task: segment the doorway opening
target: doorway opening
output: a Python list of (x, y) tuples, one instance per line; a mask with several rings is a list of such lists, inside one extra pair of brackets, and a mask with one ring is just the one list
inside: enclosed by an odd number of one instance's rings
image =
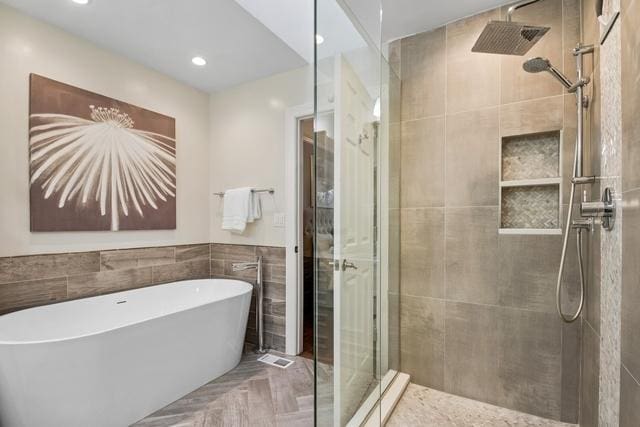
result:
[(313, 325), (314, 315), (314, 249), (315, 245), (314, 220), (315, 193), (314, 184), (314, 117), (309, 117), (299, 120), (299, 133), (300, 139), (299, 144), (301, 180), (301, 193), (300, 210), (302, 217), (301, 247), (299, 251), (302, 257), (302, 293), (303, 297), (302, 342), (302, 349), (301, 356), (312, 359), (314, 346), (314, 329)]
[(299, 343), (298, 352), (302, 357), (311, 358), (316, 357), (319, 362), (331, 365), (333, 360), (333, 287), (334, 273), (332, 264), (333, 256), (333, 195), (334, 191), (333, 174), (334, 149), (333, 136), (334, 114), (330, 109), (316, 116), (302, 116), (297, 119), (297, 162), (298, 214), (297, 263), (298, 272), (297, 277), (300, 309), (299, 314)]

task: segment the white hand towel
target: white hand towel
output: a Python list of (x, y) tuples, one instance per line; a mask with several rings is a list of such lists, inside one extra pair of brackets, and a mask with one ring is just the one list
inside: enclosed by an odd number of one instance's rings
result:
[(248, 222), (253, 222), (261, 218), (262, 213), (261, 208), (261, 202), (260, 195), (257, 193), (252, 191), (250, 197), (249, 213)]
[(251, 215), (253, 194), (250, 187), (226, 190), (223, 201), (224, 199), (222, 226), (223, 230), (228, 230), (240, 233), (244, 232), (247, 223)]

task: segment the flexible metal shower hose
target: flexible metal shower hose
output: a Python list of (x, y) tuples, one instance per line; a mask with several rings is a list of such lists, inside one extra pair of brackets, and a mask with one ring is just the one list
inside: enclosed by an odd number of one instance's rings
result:
[[(585, 298), (585, 278), (583, 268), (582, 243), (582, 228), (577, 228), (576, 238), (578, 262), (580, 281), (580, 301), (576, 312), (572, 315), (568, 316), (563, 313), (562, 308), (562, 282), (567, 252), (569, 239), (572, 223), (572, 217), (576, 185), (572, 179), (569, 206), (564, 235), (562, 252), (557, 281), (556, 292), (556, 305), (557, 311), (562, 320), (567, 323), (571, 323), (578, 319), (583, 309)], [(578, 150), (578, 144), (576, 143), (574, 158), (573, 177), (575, 178), (577, 174)]]

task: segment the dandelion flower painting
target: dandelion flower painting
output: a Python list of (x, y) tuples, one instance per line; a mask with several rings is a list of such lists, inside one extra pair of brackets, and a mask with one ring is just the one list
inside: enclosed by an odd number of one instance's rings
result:
[(75, 231), (176, 229), (176, 156), (175, 119), (138, 107), (33, 74), (30, 83), (30, 113), (29, 126), (31, 231)]

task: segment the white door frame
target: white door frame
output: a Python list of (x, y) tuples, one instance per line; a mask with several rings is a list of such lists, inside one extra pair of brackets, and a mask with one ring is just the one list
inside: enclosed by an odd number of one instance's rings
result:
[[(287, 201), (286, 206), (286, 267), (285, 326), (285, 347), (287, 355), (296, 355), (301, 353), (303, 349), (303, 277), (303, 238), (302, 234), (303, 220), (300, 210), (302, 170), (300, 166), (299, 121), (305, 118), (314, 117), (315, 111), (313, 102), (285, 109), (285, 166), (286, 170), (285, 195)], [(333, 110), (332, 106), (327, 104), (318, 109), (320, 113), (329, 112)], [(299, 249), (296, 254), (296, 245)]]

